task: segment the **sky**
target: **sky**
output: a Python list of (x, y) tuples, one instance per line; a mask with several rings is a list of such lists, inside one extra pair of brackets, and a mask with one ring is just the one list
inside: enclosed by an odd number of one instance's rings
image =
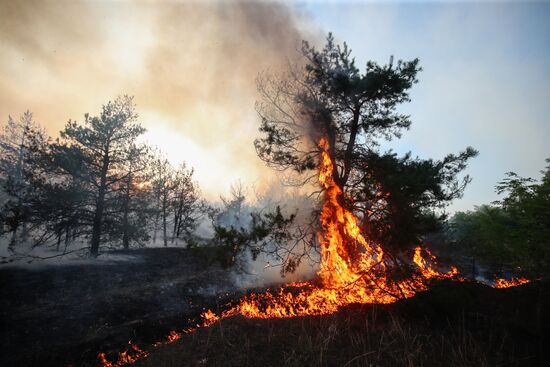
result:
[(385, 144), (385, 148), (402, 153), (410, 151), (422, 158), (442, 158), (445, 154), (459, 151), (470, 145), (481, 152), (469, 165), (467, 172), (473, 179), (462, 199), (458, 200), (450, 207), (450, 211), (473, 209), (474, 205), (484, 204), (499, 199), (493, 188), (509, 170), (524, 176), (538, 178), (545, 165), (545, 158), (550, 158), (550, 2), (410, 2), (356, 2), (345, 5), (335, 2), (322, 4), (310, 3), (304, 5), (321, 28), (333, 31), (339, 40), (346, 41), (356, 56), (358, 65), (364, 65), (366, 60), (388, 61), (390, 55), (403, 60), (418, 58), (423, 69), (411, 93), (411, 102), (401, 109), (412, 116), (412, 127), (400, 140)]
[(510, 170), (524, 176), (538, 177), (550, 152), (550, 102), (550, 2), (544, 2), (335, 2), (148, 2), (134, 3), (119, 1), (0, 1), (0, 119), (5, 123), (8, 115), (17, 116), (27, 109), (33, 111), (36, 118), (54, 137), (70, 118), (82, 122), (84, 113), (97, 114), (103, 104), (121, 94), (134, 95), (141, 123), (149, 130), (143, 139), (161, 147), (174, 165), (183, 160), (195, 168), (196, 177), (205, 195), (210, 198), (227, 193), (230, 184), (238, 181), (259, 187), (274, 179), (274, 173), (257, 158), (253, 145), (259, 123), (254, 107), (256, 98), (255, 77), (262, 71), (276, 72), (295, 57), (302, 38), (318, 43), (330, 30), (340, 42), (347, 41), (360, 67), (370, 60), (386, 63), (390, 57), (407, 60), (419, 57), (423, 70), (411, 93), (411, 102), (401, 107), (401, 111), (411, 115), (412, 126), (402, 139), (385, 143), (383, 147), (401, 153), (410, 151), (419, 157), (441, 159), (447, 154), (472, 146), (481, 152), (466, 169), (473, 179), (464, 196), (450, 207), (450, 211), (463, 210), (498, 199), (493, 187)]

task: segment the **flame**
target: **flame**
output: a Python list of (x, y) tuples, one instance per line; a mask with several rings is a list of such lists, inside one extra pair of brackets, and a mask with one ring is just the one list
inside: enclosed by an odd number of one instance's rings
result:
[[(318, 274), (321, 281), (321, 287), (309, 282), (293, 283), (276, 291), (250, 295), (243, 298), (237, 306), (226, 313), (222, 313), (221, 317), (239, 313), (247, 317), (265, 318), (328, 314), (337, 311), (340, 307), (353, 303), (391, 303), (400, 298), (412, 297), (417, 291), (426, 289), (427, 279), (434, 278), (453, 278), (459, 273), (455, 267), (448, 272), (438, 272), (429, 263), (435, 259), (428, 251), (424, 250), (431, 258), (429, 262), (421, 256), (422, 248), (416, 248), (413, 260), (419, 271), (409, 279), (397, 282), (388, 281), (388, 264), (393, 263), (385, 255), (382, 247), (368, 240), (363, 234), (358, 224), (358, 218), (341, 204), (344, 194), (333, 178), (334, 165), (329, 154), (329, 147), (326, 140), (322, 139), (319, 144), (321, 151), (319, 181), (325, 192), (325, 198), (320, 217), (323, 230), (318, 236), (321, 249), (321, 262)], [(294, 292), (288, 288), (298, 288), (299, 292)]]
[[(198, 328), (210, 326), (220, 320), (238, 314), (251, 318), (285, 318), (310, 315), (322, 315), (336, 312), (340, 307), (355, 303), (392, 303), (399, 299), (412, 297), (419, 291), (426, 290), (430, 279), (449, 279), (464, 280), (459, 277), (457, 268), (453, 267), (447, 272), (437, 271), (432, 265), (436, 259), (426, 248), (416, 247), (412, 259), (416, 271), (407, 279), (398, 281), (390, 280), (389, 272), (397, 260), (387, 257), (380, 245), (368, 240), (361, 230), (356, 216), (341, 204), (345, 198), (342, 190), (333, 179), (334, 165), (329, 153), (329, 145), (325, 139), (321, 139), (319, 145), (321, 149), (319, 181), (326, 194), (320, 217), (323, 230), (318, 236), (321, 249), (321, 260), (318, 275), (321, 282), (295, 282), (275, 290), (244, 296), (238, 304), (218, 314), (209, 309), (201, 314), (201, 322), (181, 333), (172, 331), (164, 343), (155, 343), (155, 347), (172, 342), (181, 338), (182, 334), (192, 332)], [(99, 354), (100, 362), (106, 367), (118, 367), (135, 361), (123, 362), (126, 355), (120, 356), (117, 362), (109, 363), (103, 354)], [(500, 288), (518, 285), (529, 281), (523, 278), (509, 281), (498, 279), (494, 286)]]
[(177, 332), (173, 330), (172, 330), (167, 337), (166, 343), (172, 343), (182, 338), (182, 334)]
[(494, 288), (508, 288), (517, 286), (528, 283), (531, 281), (525, 278), (515, 278), (513, 277), (512, 279), (508, 281), (508, 280), (500, 278), (501, 279), (496, 279), (494, 284)]
[(148, 356), (149, 354), (130, 342), (128, 342), (130, 348), (118, 353), (118, 357), (116, 361), (110, 363), (106, 358), (105, 353), (99, 353), (98, 356), (99, 362), (105, 367), (120, 367), (126, 365), (135, 363), (135, 362)]

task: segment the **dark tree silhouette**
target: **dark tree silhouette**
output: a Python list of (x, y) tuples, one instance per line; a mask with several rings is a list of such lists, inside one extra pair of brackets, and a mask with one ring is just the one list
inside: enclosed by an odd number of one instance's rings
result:
[(173, 225), (172, 242), (176, 239), (181, 238), (189, 240), (192, 233), (196, 228), (198, 219), (202, 216), (204, 209), (200, 199), (200, 193), (198, 185), (193, 179), (194, 170), (187, 168), (186, 164), (182, 163), (177, 169), (174, 174), (173, 179), (172, 209), (173, 213)]
[(33, 171), (28, 167), (29, 145), (31, 140), (44, 142), (47, 138), (46, 133), (34, 120), (31, 112), (27, 110), (16, 120), (9, 116), (7, 122), (0, 133), (0, 182), (3, 191), (6, 196), (2, 201), (2, 210), (0, 214), (0, 220), (4, 228), (0, 228), (0, 233), (4, 231), (11, 232), (11, 238), (8, 246), (9, 250), (14, 251), (18, 239), (19, 229), (22, 228), (21, 239), (25, 240), (28, 233), (27, 225), (30, 221), (30, 213), (28, 204), (33, 194), (33, 189), (28, 180), (28, 175)]
[(107, 196), (114, 190), (116, 186), (130, 175), (130, 171), (123, 169), (130, 161), (129, 149), (131, 149), (137, 137), (146, 131), (136, 122), (137, 118), (133, 97), (121, 96), (103, 106), (100, 115), (92, 117), (86, 113), (84, 124), (79, 124), (74, 121), (69, 121), (61, 134), (61, 138), (51, 145), (52, 162), (61, 172), (78, 178), (83, 183), (82, 190), (86, 191), (93, 201), (91, 213), (92, 221), (90, 251), (92, 256), (98, 256), (102, 232), (102, 227)]

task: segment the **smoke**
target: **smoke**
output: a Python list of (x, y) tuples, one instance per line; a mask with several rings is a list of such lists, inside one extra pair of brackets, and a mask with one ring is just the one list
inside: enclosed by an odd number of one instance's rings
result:
[[(224, 198), (224, 204), (219, 207), (220, 212), (216, 217), (216, 225), (224, 227), (247, 231), (252, 230), (252, 215), (261, 215), (275, 212), (278, 207), (285, 218), (294, 217), (293, 222), (287, 229), (291, 237), (287, 243), (264, 243), (261, 250), (257, 256), (253, 257), (249, 248), (244, 248), (238, 255), (232, 278), (233, 283), (239, 287), (246, 289), (257, 287), (263, 287), (310, 279), (314, 276), (318, 269), (320, 255), (310, 248), (318, 224), (315, 214), (316, 203), (315, 199), (304, 193), (301, 189), (281, 186), (277, 181), (271, 181), (263, 188), (258, 190), (253, 187), (245, 187), (238, 183), (232, 186), (231, 194)], [(295, 271), (281, 275), (282, 265), (287, 254), (296, 260), (296, 256), (304, 255)], [(207, 237), (214, 236), (210, 227), (210, 233)]]
[[(312, 206), (311, 202), (299, 202), (296, 197), (285, 197), (273, 172), (258, 159), (252, 143), (258, 132), (259, 121), (254, 107), (257, 96), (255, 79), (260, 72), (278, 73), (297, 57), (303, 39), (316, 40), (321, 36), (305, 15), (283, 4), (258, 2), (80, 2), (57, 0), (53, 1), (0, 1), (0, 119), (7, 119), (8, 114), (17, 116), (26, 109), (33, 111), (36, 119), (55, 137), (69, 119), (81, 121), (84, 113), (96, 114), (104, 103), (120, 94), (134, 95), (141, 122), (149, 131), (144, 138), (165, 151), (170, 161), (184, 160), (195, 169), (195, 175), (204, 194), (211, 200), (228, 191), (230, 183), (239, 179), (263, 192), (263, 203), (253, 203), (254, 208), (273, 209), (276, 204), (284, 205), (288, 214), (300, 206), (300, 215), (306, 215)], [(248, 287), (281, 282), (279, 267), (270, 266), (274, 260), (261, 256), (256, 261), (249, 261), (249, 275), (238, 278), (238, 284)], [(314, 269), (305, 260), (298, 271), (284, 280), (294, 280), (313, 273)]]
[(215, 197), (228, 188), (228, 183), (240, 178), (250, 182), (262, 177), (269, 177), (271, 173), (256, 156), (252, 142), (257, 133), (258, 119), (254, 109), (256, 94), (255, 77), (263, 70), (276, 71), (286, 66), (287, 61), (295, 59), (302, 39), (316, 39), (317, 32), (304, 15), (282, 4), (257, 2), (161, 2), (157, 3), (103, 2), (55, 1), (5, 1), (0, 3), (0, 118), (5, 119), (8, 114), (16, 115), (28, 108), (35, 112), (36, 117), (54, 137), (68, 119), (82, 120), (84, 112), (97, 113), (102, 103), (122, 93), (134, 95), (142, 122), (153, 138), (158, 130), (182, 137), (179, 142), (162, 140), (152, 142), (173, 152), (172, 160), (187, 160), (196, 170), (196, 176), (206, 194)]

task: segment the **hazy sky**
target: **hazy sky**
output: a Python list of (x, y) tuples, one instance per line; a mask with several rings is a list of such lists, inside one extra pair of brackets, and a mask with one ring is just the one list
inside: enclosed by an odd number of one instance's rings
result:
[(4, 122), (9, 114), (18, 115), (28, 108), (34, 111), (36, 119), (55, 136), (69, 118), (82, 121), (85, 111), (95, 115), (104, 103), (122, 93), (135, 95), (141, 121), (149, 131), (146, 138), (163, 149), (174, 163), (184, 159), (196, 168), (197, 179), (209, 198), (227, 192), (230, 183), (238, 179), (261, 186), (272, 173), (256, 157), (252, 143), (259, 123), (254, 110), (256, 74), (265, 69), (276, 70), (294, 55), (302, 38), (317, 39), (328, 31), (349, 44), (361, 66), (369, 59), (387, 63), (391, 54), (398, 59), (420, 58), (423, 70), (412, 92), (412, 101), (401, 110), (412, 115), (413, 125), (403, 138), (386, 145), (399, 152), (412, 151), (415, 156), (439, 158), (471, 145), (481, 152), (468, 169), (474, 180), (462, 200), (456, 202), (450, 210), (465, 209), (495, 200), (494, 186), (509, 169), (526, 176), (537, 176), (550, 152), (550, 3), (486, 3), (404, 2), (375, 3), (313, 2), (280, 4), (220, 2), (168, 2), (154, 3), (50, 1), (42, 2), (0, 0), (0, 117)]

